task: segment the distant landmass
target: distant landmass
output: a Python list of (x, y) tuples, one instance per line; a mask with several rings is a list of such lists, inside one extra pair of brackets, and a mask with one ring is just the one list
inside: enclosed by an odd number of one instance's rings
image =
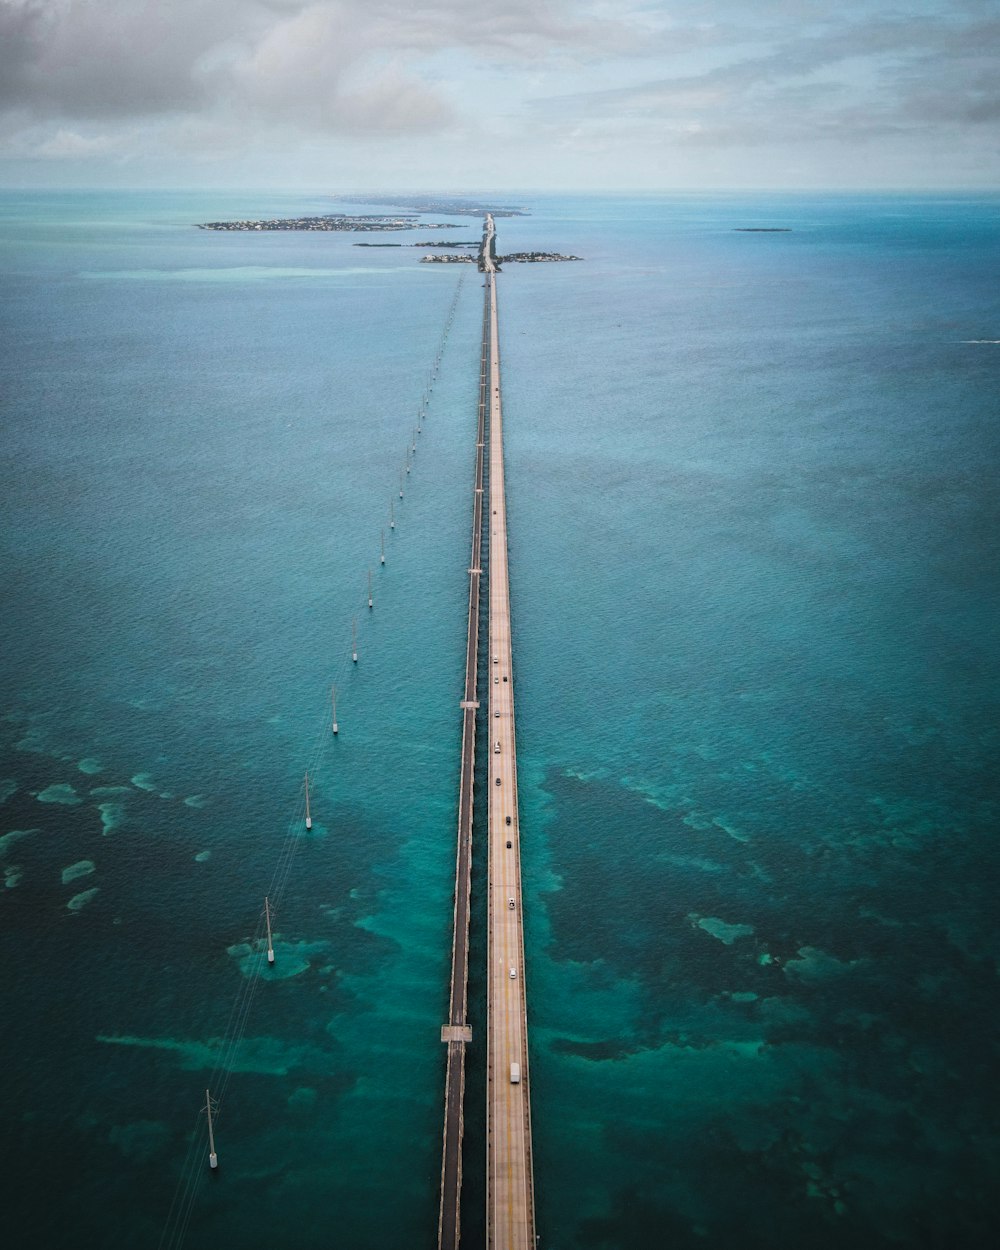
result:
[[(544, 252), (521, 252), (497, 257), (496, 264), (498, 268), (505, 263), (533, 263), (579, 261), (584, 259), (578, 256)], [(477, 257), (463, 254), (459, 255), (452, 254), (446, 255), (428, 254), (421, 258), (421, 263), (476, 263)]]
[(318, 216), (306, 216), (294, 218), (224, 221), (198, 223), (199, 228), (224, 231), (320, 231), (366, 232), (394, 231), (416, 229), (447, 229), (468, 228), (465, 223), (436, 222), (432, 223), (418, 222), (414, 216), (408, 214), (397, 216), (329, 214)]
[(738, 232), (772, 233), (783, 232), (791, 232), (791, 228), (771, 227), (735, 227), (734, 230)]
[[(496, 208), (473, 201), (416, 197), (396, 197), (386, 203), (411, 211), (394, 214), (352, 214), (336, 213), (285, 218), (247, 219), (198, 223), (200, 229), (229, 232), (298, 231), (375, 233), (422, 229), (468, 229), (467, 223), (441, 222), (420, 222), (417, 217), (429, 214), (506, 217), (527, 216), (526, 210), (509, 206)], [(421, 257), (422, 263), (477, 263), (480, 257), (468, 253), (481, 251), (481, 245), (470, 241), (426, 240), (409, 244), (397, 242), (357, 242), (354, 247), (389, 248), (413, 247), (442, 249), (451, 254), (430, 253)], [(583, 259), (577, 255), (535, 251), (524, 251), (495, 257), (497, 266), (507, 263), (537, 263), (578, 261)], [(342, 197), (348, 202), (370, 204), (373, 200), (360, 197)]]
[(422, 214), (430, 213), (482, 217), (489, 213), (496, 217), (518, 217), (531, 215), (528, 211), (520, 207), (506, 206), (495, 206), (489, 203), (459, 198), (442, 198), (397, 196), (381, 197), (346, 196), (337, 198), (339, 202), (348, 203), (381, 204)]
[(575, 255), (544, 252), (518, 252), (497, 257), (497, 264), (510, 263), (527, 263), (550, 262), (581, 261), (583, 258)]
[(358, 247), (428, 247), (457, 249), (462, 248), (478, 250), (480, 244), (471, 242), (427, 241), (408, 244), (398, 243), (376, 243), (364, 242), (354, 243), (353, 246)]

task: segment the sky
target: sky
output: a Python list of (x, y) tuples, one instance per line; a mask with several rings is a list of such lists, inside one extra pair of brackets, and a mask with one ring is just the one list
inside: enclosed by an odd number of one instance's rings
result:
[(1000, 180), (1000, 0), (491, 0), (71, 0), (0, 0), (0, 186), (236, 187), (462, 192), (512, 190), (666, 191), (709, 188), (997, 189)]

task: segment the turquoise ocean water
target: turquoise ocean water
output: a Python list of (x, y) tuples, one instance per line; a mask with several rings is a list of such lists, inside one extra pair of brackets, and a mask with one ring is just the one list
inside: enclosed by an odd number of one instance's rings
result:
[[(531, 217), (498, 221), (500, 250), (553, 249), (585, 256), (582, 265), (508, 266), (500, 281), (538, 1231), (542, 1248), (986, 1246), (997, 1170), (998, 461), (1000, 230), (997, 199), (713, 195), (627, 200), (526, 197)], [(353, 235), (206, 233), (196, 221), (332, 211), (324, 196), (7, 193), (0, 197), (3, 382), (0, 920), (5, 958), (1, 1159), (5, 1245), (383, 1250), (435, 1245), (455, 831), (481, 296), (472, 266), (420, 266), (418, 249), (355, 249)], [(469, 1115), (467, 1245), (483, 1244), (474, 1213), (482, 1134), (475, 1045)], [(276, 972), (260, 974), (260, 916), (265, 892), (277, 897)], [(204, 1089), (220, 1093), (217, 1177), (203, 1165)], [(398, 477), (437, 354), (441, 362), (401, 501)], [(313, 833), (302, 832), (304, 770), (312, 776)], [(338, 740), (329, 733), (330, 683), (338, 685)]]

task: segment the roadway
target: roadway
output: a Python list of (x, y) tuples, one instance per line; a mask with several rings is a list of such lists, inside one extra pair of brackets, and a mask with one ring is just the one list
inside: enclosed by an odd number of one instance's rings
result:
[(495, 239), (496, 233), (494, 220), (491, 214), (487, 214), (484, 223), (484, 231), (478, 261), (480, 270), (488, 274), (496, 272), (496, 252)]
[[(490, 1250), (535, 1250), (526, 999), (520, 861), (515, 732), (498, 320), (492, 217), (488, 215), (482, 255), (488, 303), (489, 335), (489, 573), (488, 756), (489, 798), (488, 802), (487, 1155), (487, 1243)], [(520, 1068), (520, 1081), (511, 1081), (511, 1064)]]
[(446, 1075), (438, 1238), (439, 1250), (458, 1250), (460, 1239), (460, 1218), (464, 1124), (465, 1046), (471, 1039), (471, 1029), (468, 1025), (468, 967), (476, 727), (481, 566), (484, 486), (484, 446), (489, 374), (488, 300), (484, 305), (474, 489), (466, 663), (464, 693), (461, 703), (463, 722), (453, 926), (452, 964), (448, 1023), (442, 1030), (442, 1041), (448, 1045)]

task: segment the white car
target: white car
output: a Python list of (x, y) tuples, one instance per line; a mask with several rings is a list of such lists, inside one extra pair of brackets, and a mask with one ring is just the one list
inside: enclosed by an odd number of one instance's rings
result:
[(510, 970), (509, 975), (511, 979), (516, 979), (517, 974), (515, 968), (511, 966)]

